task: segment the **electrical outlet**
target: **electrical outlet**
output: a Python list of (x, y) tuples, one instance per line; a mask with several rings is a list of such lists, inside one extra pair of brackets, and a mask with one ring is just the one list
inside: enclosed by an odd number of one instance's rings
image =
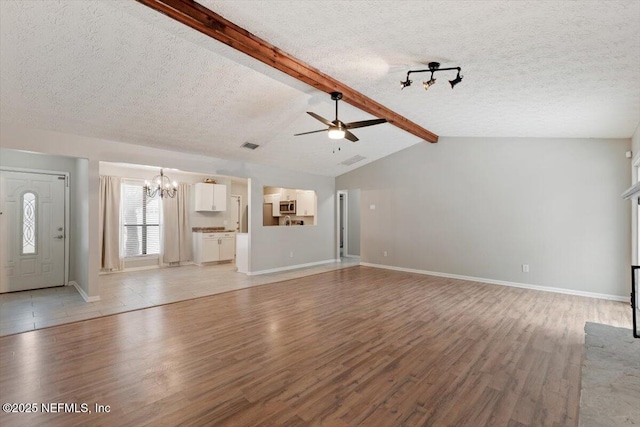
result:
[(387, 251), (383, 251), (383, 256), (386, 257), (388, 256), (388, 252)]
[(374, 210), (376, 209), (376, 205), (374, 204), (370, 204), (369, 208), (370, 210)]
[(522, 264), (522, 272), (527, 273), (529, 272), (529, 265), (527, 264)]
[(291, 258), (293, 258), (294, 254), (293, 250), (292, 252), (291, 250), (289, 256)]
[(224, 226), (228, 226), (228, 221), (226, 220), (224, 220), (223, 223)]

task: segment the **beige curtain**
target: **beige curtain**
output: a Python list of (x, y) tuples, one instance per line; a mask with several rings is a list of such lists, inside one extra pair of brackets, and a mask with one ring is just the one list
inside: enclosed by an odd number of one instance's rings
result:
[(191, 261), (191, 230), (188, 223), (188, 206), (190, 185), (182, 183), (178, 187), (178, 191), (175, 198), (163, 198), (163, 244), (162, 263), (167, 264)]
[(100, 176), (99, 199), (99, 246), (101, 250), (101, 269), (106, 270), (121, 270), (123, 263), (120, 252), (120, 236), (121, 232), (120, 221), (121, 181), (119, 177), (105, 176)]

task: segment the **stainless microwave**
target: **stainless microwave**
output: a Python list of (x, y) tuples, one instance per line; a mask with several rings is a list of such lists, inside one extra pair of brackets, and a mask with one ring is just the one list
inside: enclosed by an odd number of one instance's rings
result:
[(280, 213), (283, 214), (295, 214), (296, 212), (296, 201), (280, 201)]

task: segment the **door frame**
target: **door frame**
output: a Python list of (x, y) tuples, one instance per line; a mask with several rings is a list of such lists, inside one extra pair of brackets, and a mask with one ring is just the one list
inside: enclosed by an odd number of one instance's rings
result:
[(239, 202), (238, 213), (238, 228), (237, 232), (240, 233), (242, 229), (242, 195), (235, 194), (231, 194), (230, 197), (238, 197)]
[(340, 196), (343, 195), (344, 211), (344, 225), (343, 248), (343, 257), (347, 257), (348, 251), (348, 190), (338, 190), (336, 194), (336, 259), (339, 263), (341, 261), (340, 250), (340, 239), (341, 227), (340, 227), (342, 219), (340, 215)]
[(70, 211), (69, 207), (70, 181), (69, 172), (35, 169), (14, 167), (0, 166), (0, 171), (30, 173), (46, 175), (63, 176), (65, 177), (65, 189), (64, 193), (65, 197), (64, 204), (65, 241), (64, 245), (65, 249), (64, 260), (64, 286), (69, 286), (69, 266), (70, 260), (69, 243), (70, 239), (69, 237)]
[[(631, 198), (631, 213), (632, 221), (631, 225), (632, 231), (632, 265), (640, 265), (640, 231), (638, 228), (638, 217), (640, 214), (640, 199)], [(632, 162), (632, 186), (640, 182), (640, 155), (637, 155), (635, 159)]]

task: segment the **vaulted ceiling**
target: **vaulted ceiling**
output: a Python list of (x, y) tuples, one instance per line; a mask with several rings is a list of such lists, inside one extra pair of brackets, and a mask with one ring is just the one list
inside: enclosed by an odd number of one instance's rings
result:
[[(201, 0), (201, 4), (440, 136), (545, 137), (630, 137), (640, 119), (640, 1), (519, 1), (238, 1)], [(332, 118), (334, 107), (329, 96), (134, 1), (36, 1), (0, 1), (0, 123), (40, 128), (245, 161), (334, 176), (423, 141), (388, 124), (355, 130), (360, 142), (332, 142), (323, 133), (297, 137), (292, 134), (322, 128), (305, 110)], [(414, 85), (401, 91), (399, 83), (409, 69), (424, 68), (429, 60), (462, 67), (463, 81), (452, 91), (447, 81), (455, 76), (439, 72), (437, 83), (425, 93), (420, 75), (413, 76)], [(365, 120), (374, 117), (341, 102), (340, 115), (343, 121)], [(350, 166), (339, 164), (357, 154), (367, 159)], [(246, 141), (262, 145), (253, 152), (239, 147)]]

